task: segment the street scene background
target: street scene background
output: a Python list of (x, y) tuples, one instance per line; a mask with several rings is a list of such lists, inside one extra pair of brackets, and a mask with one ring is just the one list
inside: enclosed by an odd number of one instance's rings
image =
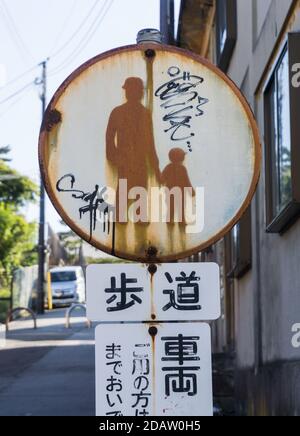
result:
[[(125, 261), (99, 251), (76, 235), (63, 221), (46, 195), (44, 202), (38, 159), (38, 139), (44, 109), (61, 83), (78, 67), (91, 58), (113, 48), (134, 44), (139, 30), (147, 28), (160, 29), (164, 44), (187, 50), (210, 61), (231, 79), (242, 92), (250, 106), (258, 124), (262, 153), (261, 175), (254, 198), (237, 225), (216, 243), (201, 252), (180, 260), (185, 263), (216, 262), (220, 268), (221, 318), (210, 323), (212, 331), (214, 414), (218, 416), (300, 416), (300, 190), (299, 122), (300, 104), (300, 0), (62, 0), (0, 0), (0, 342), (0, 416), (95, 416), (95, 322), (91, 324), (86, 315), (86, 266), (92, 264), (123, 266)], [(222, 152), (224, 132), (216, 125)]]

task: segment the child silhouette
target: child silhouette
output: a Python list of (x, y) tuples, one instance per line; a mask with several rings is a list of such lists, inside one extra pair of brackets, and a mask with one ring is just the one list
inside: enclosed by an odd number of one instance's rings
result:
[(174, 188), (179, 188), (181, 192), (181, 201), (177, 201), (176, 195), (170, 195), (168, 216), (170, 224), (174, 224), (175, 220), (175, 211), (179, 216), (179, 221), (181, 225), (186, 225), (185, 214), (185, 188), (190, 188), (193, 198), (195, 195), (195, 191), (191, 183), (186, 167), (184, 166), (184, 162), (186, 154), (181, 148), (175, 148), (170, 151), (169, 156), (170, 162), (163, 171), (161, 176), (162, 182), (170, 191)]

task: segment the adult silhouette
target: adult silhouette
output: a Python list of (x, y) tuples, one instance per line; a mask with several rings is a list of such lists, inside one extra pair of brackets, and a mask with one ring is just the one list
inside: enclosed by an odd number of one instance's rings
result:
[(107, 160), (117, 169), (118, 179), (127, 179), (128, 191), (135, 187), (142, 187), (148, 189), (151, 176), (155, 176), (158, 183), (160, 180), (159, 162), (155, 148), (153, 131), (152, 114), (142, 103), (144, 92), (144, 85), (142, 80), (137, 77), (127, 78), (123, 86), (126, 96), (126, 103), (115, 108), (112, 112), (109, 119), (106, 135), (106, 152)]

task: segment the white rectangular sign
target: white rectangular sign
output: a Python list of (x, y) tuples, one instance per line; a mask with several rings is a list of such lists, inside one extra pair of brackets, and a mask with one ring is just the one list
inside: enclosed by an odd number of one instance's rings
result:
[(212, 416), (213, 411), (211, 352), (211, 334), (209, 325), (201, 323), (176, 323), (149, 326), (145, 324), (99, 325), (96, 330), (96, 416)]
[(106, 265), (90, 265), (87, 269), (87, 316), (91, 321), (114, 322), (167, 321), (202, 321), (215, 320), (220, 317), (220, 282), (219, 265), (212, 263), (184, 263), (180, 264), (164, 264), (157, 266), (157, 272), (150, 274), (147, 265), (130, 264)]

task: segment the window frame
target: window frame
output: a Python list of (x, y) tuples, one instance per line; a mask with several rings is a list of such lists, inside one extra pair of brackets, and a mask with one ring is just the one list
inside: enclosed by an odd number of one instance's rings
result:
[(225, 236), (224, 241), (224, 269), (225, 273), (224, 282), (225, 295), (224, 298), (225, 308), (226, 332), (226, 337), (227, 351), (235, 351), (235, 329), (236, 325), (235, 318), (235, 294), (234, 277), (229, 274), (226, 274), (226, 272), (232, 270), (232, 237), (231, 232)]
[[(227, 72), (234, 49), (236, 44), (237, 38), (238, 29), (237, 20), (237, 0), (216, 0), (216, 49), (217, 65), (222, 71)], [(223, 50), (220, 46), (221, 44), (220, 37), (220, 20), (219, 7), (221, 1), (225, 2), (226, 28), (227, 35), (224, 43)]]
[[(251, 204), (239, 222), (235, 227), (230, 233), (231, 243), (231, 269), (228, 274), (228, 278), (239, 279), (244, 277), (252, 268), (252, 211)], [(234, 240), (234, 232), (235, 228), (238, 233), (236, 243)]]
[[(295, 88), (292, 84), (293, 74), (292, 69), (294, 64), (300, 63), (300, 55), (296, 56), (300, 51), (300, 33), (289, 33), (286, 42), (283, 47), (271, 73), (264, 91), (264, 114), (265, 136), (265, 167), (266, 189), (266, 229), (267, 233), (273, 233), (282, 234), (291, 227), (300, 215), (300, 126), (296, 115), (300, 113), (300, 88)], [(273, 166), (272, 156), (274, 152), (272, 148), (273, 144), (271, 131), (272, 121), (270, 101), (270, 90), (276, 79), (276, 73), (287, 51), (288, 56), (289, 76), (289, 96), (291, 152), (291, 199), (283, 209), (277, 214), (274, 202), (274, 189), (273, 185), (274, 181)]]

